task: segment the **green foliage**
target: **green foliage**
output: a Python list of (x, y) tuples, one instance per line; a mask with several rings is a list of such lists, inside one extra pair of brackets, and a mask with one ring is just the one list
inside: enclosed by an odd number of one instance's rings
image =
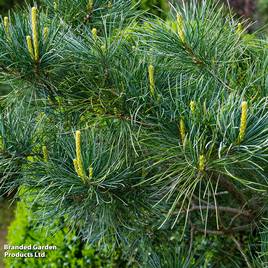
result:
[(36, 113), (32, 113), (32, 111), (28, 104), (23, 103), (23, 101), (18, 101), (5, 108), (1, 108), (0, 121), (0, 172), (1, 176), (0, 181), (0, 185), (1, 193), (12, 193), (19, 185), (19, 179), (24, 167), (34, 154), (39, 144), (42, 139), (41, 135), (37, 136), (36, 134), (42, 122), (42, 117), (36, 117)]
[(138, 4), (141, 9), (148, 11), (152, 14), (155, 15), (160, 16), (165, 18), (167, 11), (168, 13), (169, 8), (168, 1), (166, 0), (140, 0), (142, 1), (136, 0), (131, 1), (135, 4)]
[[(84, 0), (77, 0), (73, 1), (67, 0), (62, 1), (56, 0), (57, 1), (49, 0), (42, 0), (42, 3), (47, 7), (46, 11), (51, 18), (57, 17), (58, 19), (62, 19), (61, 23), (64, 24), (65, 22), (67, 26), (76, 26), (82, 24), (89, 25), (98, 29), (103, 27), (102, 18), (109, 23), (113, 24), (114, 28), (121, 26), (115, 22), (120, 22), (122, 17), (126, 18), (124, 19), (130, 18), (134, 15), (133, 12), (133, 8), (130, 1), (116, 0), (109, 1), (105, 0), (96, 0), (92, 1)], [(92, 2), (92, 4), (88, 3)]]
[(259, 0), (257, 4), (257, 11), (259, 12), (260, 16), (260, 18), (264, 21), (262, 22), (267, 23), (268, 19), (267, 15), (268, 7), (268, 1), (266, 0)]
[[(6, 28), (1, 27), (0, 34), (2, 37), (0, 46), (2, 51), (5, 51), (1, 58), (2, 65), (8, 66), (12, 65), (12, 70), (6, 70), (8, 75), (16, 75), (25, 77), (25, 79), (38, 76), (36, 83), (43, 83), (49, 73), (53, 73), (53, 69), (48, 68), (55, 64), (59, 65), (59, 60), (62, 56), (57, 44), (61, 41), (55, 37), (58, 31), (58, 27), (53, 20), (48, 21), (45, 14), (41, 13), (38, 22), (38, 30), (39, 39), (38, 41), (40, 57), (42, 57), (42, 60), (36, 69), (34, 60), (29, 52), (27, 47), (26, 36), (28, 35), (32, 35), (31, 24), (30, 10), (23, 15), (18, 15), (15, 13), (9, 16), (9, 20), (15, 21), (15, 25), (10, 22), (6, 30)], [(48, 37), (44, 37), (44, 27), (49, 27)]]
[[(2, 125), (8, 129), (12, 118), (18, 117), (12, 106), (20, 99), (23, 105), (18, 106), (18, 111), (25, 111), (18, 123), (15, 119), (10, 132), (1, 131), (1, 139), (12, 144), (3, 150), (24, 152), (19, 172), (4, 168), (4, 176), (17, 175), (9, 181), (26, 187), (30, 190), (25, 193), (31, 201), (33, 211), (40, 224), (60, 229), (67, 226), (76, 232), (80, 239), (105, 249), (108, 245), (114, 248), (120, 247), (131, 265), (141, 267), (212, 267), (222, 263), (222, 267), (250, 267), (259, 255), (261, 240), (258, 228), (267, 217), (268, 127), (267, 72), (267, 40), (256, 35), (246, 35), (242, 25), (224, 8), (218, 4), (194, 1), (170, 8), (167, 21), (140, 11), (138, 6), (132, 6), (130, 1), (79, 1), (75, 4), (69, 0), (54, 3), (48, 0), (43, 0), (43, 7), (39, 9), (38, 22), (33, 28), (29, 8), (10, 15), (10, 24), (8, 30), (2, 24), (0, 32), (0, 63), (1, 77), (15, 89), (1, 102), (3, 107)], [(33, 58), (25, 40), (26, 35), (38, 36), (39, 55), (37, 59)], [(12, 158), (8, 160), (8, 167), (13, 167), (16, 163)], [(45, 26), (49, 26), (49, 35), (45, 38), (44, 32)], [(54, 219), (62, 219), (61, 224), (53, 226)], [(0, 156), (6, 161), (4, 152)]]
[(2, 12), (7, 13), (10, 8), (17, 4), (21, 4), (25, 1), (21, 0), (0, 0), (0, 11), (2, 15), (4, 13)]
[[(57, 247), (57, 250), (45, 250), (46, 254), (46, 258), (5, 258), (6, 267), (12, 268), (25, 267), (65, 267), (92, 267), (96, 268), (101, 267), (108, 267), (106, 268), (118, 267), (123, 264), (123, 260), (120, 260), (120, 253), (115, 251), (111, 255), (105, 250), (98, 251), (90, 246), (85, 244), (76, 236), (74, 231), (70, 231), (66, 226), (52, 235), (50, 235), (44, 227), (37, 228), (34, 218), (35, 218), (34, 214), (30, 211), (26, 204), (27, 201), (23, 199), (17, 203), (17, 207), (15, 213), (15, 218), (9, 228), (8, 235), (8, 245), (28, 245), (37, 246), (52, 245)], [(60, 220), (55, 220), (53, 224), (58, 225)], [(17, 253), (18, 251), (14, 250), (10, 250), (9, 253)], [(27, 253), (35, 251), (19, 251), (22, 253)]]

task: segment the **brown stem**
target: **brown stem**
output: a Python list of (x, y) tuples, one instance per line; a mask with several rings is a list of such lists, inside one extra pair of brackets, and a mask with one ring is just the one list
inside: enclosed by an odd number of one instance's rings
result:
[(235, 185), (226, 178), (222, 176), (219, 176), (219, 184), (230, 193), (231, 193), (234, 198), (238, 201), (241, 206), (245, 206), (246, 202), (247, 204), (246, 198), (243, 193), (239, 191)]
[(238, 232), (250, 229), (251, 228), (256, 227), (256, 224), (252, 223), (253, 224), (248, 224), (235, 227), (228, 229), (227, 230), (227, 231), (230, 230), (230, 232)]
[(213, 205), (208, 205), (200, 206), (194, 205), (187, 211), (192, 212), (190, 211), (203, 210), (217, 210), (227, 212), (234, 214), (242, 215), (243, 216), (250, 217), (252, 216), (250, 212), (251, 211), (244, 210), (244, 211), (240, 209), (229, 207), (217, 206), (217, 207)]
[(242, 231), (248, 230), (250, 228), (254, 227), (254, 224), (246, 224), (248, 225), (243, 225), (231, 228), (218, 230), (212, 230), (199, 228), (196, 226), (195, 225), (195, 230), (199, 232), (201, 232), (205, 234), (222, 235), (228, 235), (236, 233)]
[(225, 234), (224, 231), (219, 230), (215, 230), (203, 229), (195, 227), (195, 230), (202, 233), (206, 234), (219, 235), (223, 235)]

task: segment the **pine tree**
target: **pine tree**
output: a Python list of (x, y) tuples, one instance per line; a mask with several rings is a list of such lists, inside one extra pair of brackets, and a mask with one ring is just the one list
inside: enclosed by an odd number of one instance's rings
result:
[(48, 227), (56, 219), (61, 219), (58, 228), (67, 227), (76, 231), (82, 241), (104, 247), (121, 248), (131, 267), (264, 267), (267, 263), (267, 193), (268, 155), (267, 40), (258, 33), (248, 35), (243, 21), (237, 21), (230, 12), (220, 5), (208, 2), (191, 1), (187, 4), (171, 5), (166, 21), (141, 11), (129, 0), (67, 0), (61, 1), (43, 0), (40, 6), (25, 7), (2, 19), (0, 30), (0, 63), (1, 79), (12, 87), (12, 91), (1, 99), (0, 133), (1, 149), (0, 153), (1, 191), (6, 195), (24, 186), (38, 222)]

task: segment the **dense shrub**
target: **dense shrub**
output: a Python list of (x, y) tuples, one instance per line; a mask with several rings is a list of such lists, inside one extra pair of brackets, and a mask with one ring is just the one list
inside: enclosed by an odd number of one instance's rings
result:
[[(99, 251), (83, 243), (75, 233), (74, 231), (70, 231), (66, 226), (56, 232), (52, 233), (44, 227), (37, 228), (39, 227), (35, 225), (34, 215), (27, 206), (27, 200), (22, 200), (17, 203), (17, 206), (15, 212), (15, 218), (9, 228), (7, 240), (9, 245), (17, 246), (26, 245), (39, 246), (52, 245), (57, 247), (57, 250), (46, 251), (46, 258), (5, 258), (6, 268), (17, 268), (22, 267), (37, 268), (48, 267), (50, 268), (67, 267), (110, 268), (116, 268), (123, 265), (124, 261), (119, 258), (121, 257), (120, 252), (111, 249), (108, 254), (108, 249)], [(15, 253), (19, 252), (24, 253), (34, 252), (34, 250), (28, 251), (9, 250), (8, 253)], [(54, 227), (59, 224), (59, 219), (54, 221)], [(43, 252), (42, 250), (36, 252)], [(53, 225), (51, 227), (53, 230)]]

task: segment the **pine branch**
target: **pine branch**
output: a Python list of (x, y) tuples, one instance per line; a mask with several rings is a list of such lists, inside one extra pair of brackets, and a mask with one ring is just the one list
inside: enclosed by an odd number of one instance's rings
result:
[(242, 207), (243, 207), (247, 204), (247, 200), (244, 194), (228, 179), (222, 175), (218, 175), (220, 176), (216, 179), (214, 176), (214, 180), (219, 182), (219, 185), (229, 192), (233, 197), (233, 198), (237, 200), (241, 206)]

